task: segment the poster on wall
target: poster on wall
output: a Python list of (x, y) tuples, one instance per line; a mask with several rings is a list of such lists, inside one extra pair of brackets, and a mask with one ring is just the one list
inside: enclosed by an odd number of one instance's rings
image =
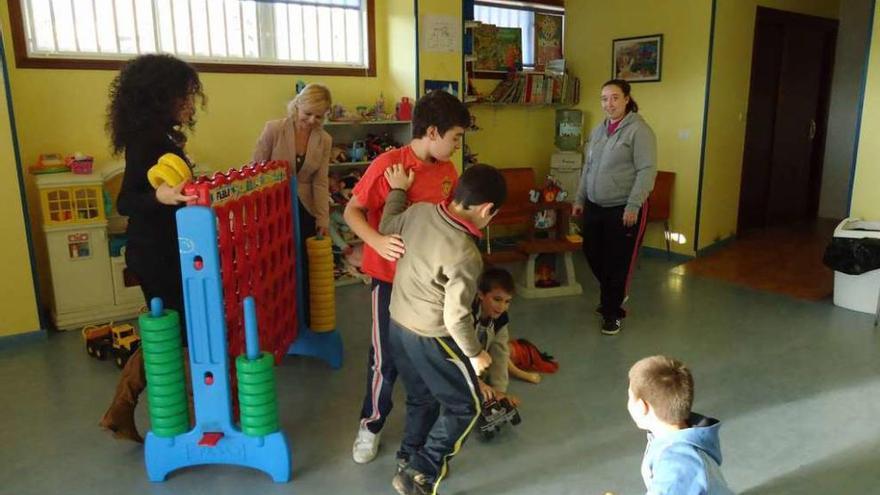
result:
[(476, 58), (473, 70), (491, 72), (507, 72), (511, 70), (522, 71), (522, 28), (501, 28), (493, 25), (483, 24), (474, 28), (474, 54)]
[(540, 71), (544, 69), (549, 61), (563, 58), (562, 44), (563, 30), (563, 16), (559, 15), (543, 14), (535, 13), (535, 69)]
[(424, 93), (426, 94), (431, 91), (436, 90), (440, 90), (445, 91), (457, 97), (459, 96), (458, 91), (458, 81), (428, 80), (424, 80)]
[(645, 36), (613, 40), (612, 53), (612, 78), (625, 80), (631, 82), (655, 82), (661, 80), (662, 49), (663, 34)]

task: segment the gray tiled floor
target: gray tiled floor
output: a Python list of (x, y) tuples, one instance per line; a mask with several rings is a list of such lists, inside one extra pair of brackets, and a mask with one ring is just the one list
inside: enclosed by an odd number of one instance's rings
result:
[[(537, 386), (515, 382), (512, 391), (523, 396), (522, 424), (488, 444), (472, 439), (454, 463), (453, 477), (441, 487), (444, 494), (601, 494), (608, 490), (622, 495), (644, 492), (638, 470), (645, 436), (633, 427), (625, 410), (626, 372), (632, 362), (647, 354), (667, 353), (683, 359), (693, 368), (697, 387), (696, 410), (721, 418), (725, 475), (736, 490), (752, 494), (873, 493), (880, 491), (880, 398), (880, 351), (871, 316), (836, 308), (828, 302), (811, 303), (736, 287), (713, 280), (676, 276), (665, 261), (644, 258), (636, 275), (624, 331), (616, 337), (601, 337), (592, 311), (597, 292), (582, 262), (577, 265), (588, 296), (542, 300), (516, 300), (511, 311), (513, 334), (531, 339), (557, 356), (562, 369)], [(165, 484), (146, 482), (141, 447), (113, 440), (95, 426), (110, 397), (118, 374), (113, 364), (87, 358), (75, 333), (58, 334), (35, 342), (0, 341), (0, 494), (206, 493), (390, 494), (394, 452), (402, 427), (402, 406), (395, 410), (389, 422), (378, 460), (366, 466), (355, 466), (349, 455), (364, 385), (369, 322), (367, 289), (358, 286), (339, 289), (340, 328), (347, 348), (344, 369), (335, 372), (317, 360), (288, 357), (279, 369), (282, 418), (294, 452), (294, 482), (278, 486), (258, 472), (230, 467), (202, 467), (175, 473)], [(147, 421), (142, 409), (138, 418), (142, 426)]]

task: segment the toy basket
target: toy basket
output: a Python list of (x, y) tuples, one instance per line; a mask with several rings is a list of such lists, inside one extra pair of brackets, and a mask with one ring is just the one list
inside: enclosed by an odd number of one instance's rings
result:
[(75, 174), (91, 174), (93, 166), (93, 157), (88, 157), (77, 159), (69, 157), (67, 161), (71, 172)]

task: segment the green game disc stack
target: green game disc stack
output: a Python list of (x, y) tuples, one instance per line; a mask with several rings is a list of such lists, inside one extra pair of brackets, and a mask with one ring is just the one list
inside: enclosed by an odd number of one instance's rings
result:
[(274, 357), (269, 353), (263, 352), (258, 359), (249, 360), (246, 355), (237, 356), (236, 362), (241, 428), (246, 435), (255, 437), (268, 435), (279, 430), (278, 411), (274, 372)]
[(147, 384), (148, 408), (153, 434), (160, 437), (172, 437), (186, 432), (189, 427), (189, 420), (185, 382), (184, 358), (180, 334), (179, 314), (173, 310), (164, 310), (161, 316), (155, 317), (149, 312), (139, 316), (142, 345)]

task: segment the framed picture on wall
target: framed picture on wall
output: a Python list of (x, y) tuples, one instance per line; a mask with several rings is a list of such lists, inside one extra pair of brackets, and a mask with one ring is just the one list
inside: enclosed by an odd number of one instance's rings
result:
[(655, 82), (661, 80), (663, 34), (652, 35), (612, 40), (612, 78), (625, 80), (631, 82)]

